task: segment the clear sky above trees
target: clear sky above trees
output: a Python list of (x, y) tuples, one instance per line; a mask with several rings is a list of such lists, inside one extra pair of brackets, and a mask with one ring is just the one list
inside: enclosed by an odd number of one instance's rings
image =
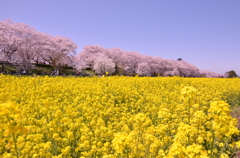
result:
[(100, 45), (105, 48), (119, 47), (121, 50), (138, 52), (142, 54), (176, 60), (180, 58), (194, 65), (200, 69), (212, 71), (223, 74), (227, 71), (234, 70), (240, 75), (240, 66), (239, 62), (240, 56), (240, 0), (225, 1), (213, 0), (210, 1), (206, 0), (196, 1), (184, 0), (180, 1), (176, 0), (171, 1), (159, 0), (152, 0), (148, 1), (142, 0), (117, 0), (119, 1), (106, 0), (96, 1), (98, 0), (79, 1), (75, 0), (69, 1), (64, 0), (60, 1), (54, 0), (50, 1), (44, 0), (38, 1), (26, 0), (22, 1), (6, 0), (0, 0), (1, 9), (0, 12), (0, 20), (9, 18), (15, 22), (22, 22), (34, 27), (39, 31), (48, 33), (54, 36), (60, 35), (69, 38), (78, 45), (78, 52), (80, 52), (85, 45)]

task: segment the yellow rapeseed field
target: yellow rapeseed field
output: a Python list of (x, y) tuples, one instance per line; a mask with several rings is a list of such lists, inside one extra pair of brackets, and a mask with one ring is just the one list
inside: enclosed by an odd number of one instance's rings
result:
[(155, 77), (105, 77), (101, 78), (95, 77), (91, 78), (69, 77), (24, 77), (0, 75), (0, 157), (9, 158), (15, 157), (20, 158), (65, 158), (69, 157), (78, 158), (93, 158), (97, 157), (110, 158), (170, 158), (197, 157), (201, 158), (230, 157), (240, 148), (239, 136), (240, 132), (237, 126), (237, 120), (230, 115), (231, 107), (239, 106), (240, 98), (240, 79), (208, 78)]

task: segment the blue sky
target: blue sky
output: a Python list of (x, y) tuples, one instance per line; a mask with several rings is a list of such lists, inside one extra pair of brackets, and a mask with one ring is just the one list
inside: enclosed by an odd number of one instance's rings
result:
[(224, 74), (228, 70), (234, 70), (240, 75), (240, 0), (68, 0), (0, 0), (1, 9), (0, 10), (0, 20), (9, 18), (15, 22), (21, 22), (26, 23), (42, 32), (48, 33), (54, 36), (59, 35), (70, 38), (79, 46), (77, 52), (80, 52), (85, 45), (100, 45), (105, 48), (110, 48), (117, 47), (125, 51), (134, 51), (146, 55), (176, 60), (179, 57), (201, 69)]

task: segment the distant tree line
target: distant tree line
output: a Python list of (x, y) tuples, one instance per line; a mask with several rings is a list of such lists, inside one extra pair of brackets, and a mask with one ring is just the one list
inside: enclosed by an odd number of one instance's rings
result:
[(160, 57), (154, 57), (142, 55), (136, 52), (123, 51), (118, 48), (107, 49), (97, 45), (91, 45), (83, 48), (83, 50), (77, 55), (77, 59), (79, 64), (77, 65), (79, 70), (89, 69), (93, 70), (99, 74), (104, 74), (107, 70), (110, 74), (125, 75), (135, 75), (137, 74), (143, 76), (155, 76), (159, 75), (164, 76), (173, 76), (196, 77), (200, 76), (199, 70), (194, 66), (185, 61), (181, 60), (175, 61), (177, 60), (171, 60), (163, 59)]
[[(55, 70), (67, 66), (72, 68), (80, 73), (84, 73), (87, 71), (92, 71), (97, 74), (102, 75), (107, 72), (111, 75), (127, 75), (131, 76), (137, 74), (141, 76), (172, 76), (195, 77), (224, 77), (220, 74), (208, 71), (200, 70), (193, 65), (185, 61), (181, 58), (174, 60), (163, 59), (160, 57), (155, 57), (142, 55), (137, 52), (122, 51), (121, 49), (115, 48), (107, 49), (97, 45), (93, 45), (85, 46), (80, 53), (76, 54), (77, 45), (68, 38), (60, 36), (52, 36), (48, 34), (40, 32), (26, 24), (9, 20), (0, 21), (0, 71), (4, 72), (6, 68), (10, 65), (19, 71), (23, 71), (27, 73), (35, 71), (39, 72), (43, 71), (43, 65), (49, 65), (48, 69)], [(225, 77), (232, 77), (236, 76), (233, 72), (225, 73)], [(37, 65), (38, 69), (35, 69)]]
[(77, 63), (76, 65), (78, 70), (82, 71), (83, 70), (93, 70), (97, 73), (103, 75), (107, 70), (110, 74), (119, 75), (128, 75), (132, 76), (137, 74), (141, 76), (171, 76), (194, 77), (224, 77), (223, 75), (209, 71), (205, 70), (200, 70), (193, 65), (185, 61), (181, 57), (176, 60), (172, 60), (164, 59), (160, 57), (154, 57), (150, 56), (142, 55), (137, 52), (122, 51), (121, 49), (115, 48), (107, 49), (97, 45), (90, 45), (84, 47), (82, 51), (76, 56)]

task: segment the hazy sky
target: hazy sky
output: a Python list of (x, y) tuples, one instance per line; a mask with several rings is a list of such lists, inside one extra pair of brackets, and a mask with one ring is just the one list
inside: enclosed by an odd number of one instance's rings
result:
[(110, 48), (117, 47), (125, 51), (134, 51), (146, 55), (176, 60), (179, 57), (201, 69), (221, 73), (225, 73), (226, 71), (235, 70), (240, 75), (240, 0), (67, 0), (0, 0), (0, 20), (8, 18), (15, 22), (21, 22), (26, 23), (42, 32), (48, 33), (54, 36), (57, 35), (68, 37), (78, 45), (78, 52), (80, 52), (85, 45), (99, 45), (105, 48)]

